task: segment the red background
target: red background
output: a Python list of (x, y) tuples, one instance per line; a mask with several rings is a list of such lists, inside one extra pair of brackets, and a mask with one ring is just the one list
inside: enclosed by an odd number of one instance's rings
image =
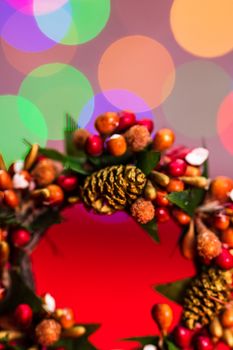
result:
[[(160, 233), (161, 243), (157, 244), (134, 222), (130, 219), (126, 220), (124, 216), (112, 225), (109, 221), (86, 212), (81, 205), (79, 205), (64, 212), (66, 221), (59, 226), (54, 226), (43, 239), (33, 255), (33, 262), (39, 293), (50, 292), (56, 299), (58, 306), (62, 307), (69, 306), (74, 308), (78, 322), (88, 322), (101, 323), (101, 327), (92, 338), (93, 343), (102, 350), (119, 349), (131, 349), (136, 343), (121, 341), (122, 338), (155, 334), (157, 329), (150, 316), (150, 310), (153, 304), (166, 299), (153, 291), (152, 286), (155, 284), (183, 278), (194, 274), (192, 263), (183, 259), (177, 246), (177, 241), (180, 229), (172, 222), (160, 226)], [(172, 302), (171, 304), (175, 313), (175, 321), (179, 319), (180, 308)]]

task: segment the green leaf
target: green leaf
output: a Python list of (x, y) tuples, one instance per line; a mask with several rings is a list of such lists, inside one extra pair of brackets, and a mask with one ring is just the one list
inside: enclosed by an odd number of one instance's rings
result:
[(30, 232), (34, 232), (35, 233), (39, 231), (44, 233), (45, 231), (53, 225), (56, 224), (60, 224), (63, 220), (63, 219), (58, 208), (49, 208), (48, 206), (48, 209), (36, 218), (28, 228)]
[(187, 279), (179, 280), (174, 282), (158, 285), (154, 286), (154, 288), (155, 290), (169, 299), (178, 303), (182, 305), (184, 293), (191, 280), (191, 278), (185, 278)]
[(11, 278), (11, 283), (10, 288), (6, 297), (0, 304), (0, 313), (13, 311), (17, 306), (18, 304), (25, 303), (29, 304), (35, 313), (41, 312), (42, 310), (42, 302), (34, 293), (23, 281), (20, 276), (17, 272), (13, 271), (10, 276)]
[(143, 346), (150, 344), (153, 345), (157, 345), (158, 343), (158, 341), (159, 337), (151, 335), (152, 336), (136, 337), (132, 337), (124, 339), (126, 341), (134, 341), (139, 343)]
[(169, 200), (171, 202), (179, 207), (189, 214), (191, 216), (193, 216), (197, 207), (201, 204), (204, 198), (205, 194), (205, 190), (197, 188), (192, 188), (194, 189), (191, 189), (179, 192), (174, 192), (170, 193), (167, 197)]
[(168, 350), (180, 350), (174, 343), (168, 340), (166, 340), (166, 343)]
[(160, 242), (158, 234), (158, 229), (156, 221), (153, 218), (153, 220), (149, 222), (146, 224), (141, 224), (141, 226), (143, 229), (144, 230), (148, 233), (153, 240), (158, 243), (159, 242)]
[(87, 160), (87, 156), (83, 153), (79, 153), (81, 154), (77, 157), (67, 156), (55, 150), (51, 149), (44, 148), (40, 148), (40, 153), (51, 159), (62, 163), (66, 169), (69, 169), (81, 174), (86, 175), (90, 174), (89, 173), (86, 169), (84, 169), (83, 165)]
[(209, 164), (208, 159), (204, 162), (203, 167), (202, 177), (203, 176), (207, 178), (209, 177)]
[(137, 167), (141, 169), (144, 174), (147, 175), (154, 169), (160, 160), (160, 153), (152, 150), (147, 150), (139, 153), (137, 157)]
[(131, 163), (129, 162), (134, 159), (132, 153), (128, 152), (125, 153), (125, 154), (119, 157), (108, 155), (110, 154), (104, 154), (100, 156), (102, 157), (96, 157), (88, 156), (88, 159), (90, 163), (98, 169), (103, 168), (107, 166), (125, 164)]
[(64, 132), (64, 142), (66, 154), (70, 155), (71, 156), (78, 156), (78, 151), (75, 146), (73, 140), (73, 134), (76, 129), (77, 129), (76, 123), (72, 116), (71, 116), (67, 114), (66, 117)]
[(64, 346), (66, 350), (97, 350), (97, 348), (92, 345), (89, 341), (88, 339), (99, 327), (99, 325), (95, 324), (91, 324), (85, 325), (78, 325), (80, 326), (84, 326), (86, 329), (86, 333), (82, 336), (78, 338), (64, 338), (58, 341), (54, 346), (55, 350), (57, 347), (61, 347)]

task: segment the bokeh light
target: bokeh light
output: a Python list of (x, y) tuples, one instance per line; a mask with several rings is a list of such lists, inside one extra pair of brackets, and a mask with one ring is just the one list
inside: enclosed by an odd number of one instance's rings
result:
[(73, 45), (82, 44), (96, 37), (102, 30), (105, 26), (110, 16), (110, 0), (94, 0), (90, 1), (84, 0), (70, 0), (68, 3), (54, 11), (44, 15), (39, 15), (35, 14), (36, 21), (40, 29), (48, 38), (66, 45)]
[[(132, 36), (124, 37), (112, 43), (104, 53), (99, 63), (98, 74), (99, 81), (102, 91), (117, 90), (126, 91), (140, 97), (148, 105), (150, 109), (154, 108), (161, 104), (167, 97), (170, 93), (173, 87), (175, 79), (175, 70), (172, 58), (166, 48), (157, 41), (145, 36)], [(108, 96), (109, 100), (114, 104), (121, 108), (121, 104), (113, 100)]]
[[(137, 119), (139, 120), (143, 118), (148, 118), (152, 120), (154, 119), (154, 115), (152, 111), (138, 113), (136, 108), (129, 108), (129, 104), (125, 103), (122, 108), (119, 108), (109, 102), (109, 99), (106, 98), (106, 95), (110, 97), (114, 100), (120, 99), (124, 92), (120, 91), (108, 91), (103, 93), (100, 93), (91, 98), (86, 105), (85, 105), (80, 113), (78, 120), (78, 125), (81, 127), (86, 128), (92, 133), (96, 133), (96, 130), (94, 126), (95, 120), (99, 115), (106, 112), (106, 111), (110, 111), (117, 112), (121, 110), (130, 110), (136, 113)], [(134, 102), (135, 102), (134, 106), (140, 105), (146, 108), (146, 104), (142, 100), (136, 96), (134, 96)], [(126, 98), (128, 95), (126, 93)], [(132, 97), (130, 94), (132, 102)]]
[(233, 14), (233, 0), (174, 0), (171, 10), (170, 17), (171, 28), (175, 38), (179, 45), (185, 50), (195, 55), (203, 57), (214, 57), (223, 55), (231, 51), (233, 47), (233, 22), (232, 18)]
[(217, 126), (218, 134), (222, 143), (225, 148), (229, 153), (233, 154), (233, 136), (232, 138), (233, 132), (233, 91), (231, 91), (231, 93), (226, 96), (220, 106), (218, 113)]
[(26, 149), (23, 138), (32, 143), (38, 143), (42, 146), (46, 145), (48, 133), (47, 130), (47, 126), (40, 110), (31, 102), (21, 96), (7, 95), (2, 95), (0, 98), (1, 120), (0, 137), (0, 153), (3, 155), (5, 160), (8, 165), (12, 162), (21, 158), (25, 153)]
[(19, 50), (10, 45), (4, 40), (2, 38), (1, 42), (2, 48), (6, 59), (12, 67), (13, 67), (18, 71), (26, 75), (27, 74), (36, 68), (44, 64), (52, 63), (56, 62), (65, 63), (70, 63), (77, 51), (77, 46), (68, 46), (64, 49), (63, 45), (58, 44), (47, 50), (39, 52), (27, 52)]
[(213, 62), (197, 60), (182, 65), (176, 69), (176, 84), (171, 94), (162, 106), (165, 116), (169, 123), (177, 132), (193, 138), (213, 136), (216, 132), (216, 118), (219, 105), (225, 95), (229, 93), (232, 83), (230, 76), (219, 66)]
[(66, 4), (69, 0), (18, 0), (5, 0), (8, 4), (18, 11), (22, 12), (29, 15), (39, 15), (49, 13), (55, 11)]
[(17, 49), (24, 51), (31, 52), (37, 52), (41, 51), (46, 50), (54, 46), (57, 43), (55, 42), (44, 35), (40, 30), (38, 26), (34, 17), (21, 12), (14, 9), (9, 5), (4, 2), (0, 2), (0, 34), (3, 39), (10, 45)]
[(32, 71), (23, 81), (19, 91), (20, 95), (32, 101), (42, 112), (48, 125), (49, 139), (54, 140), (63, 138), (64, 116), (68, 113), (77, 118), (84, 105), (88, 102), (93, 95), (92, 88), (87, 78), (79, 71), (72, 66), (59, 63), (54, 63), (41, 66)]

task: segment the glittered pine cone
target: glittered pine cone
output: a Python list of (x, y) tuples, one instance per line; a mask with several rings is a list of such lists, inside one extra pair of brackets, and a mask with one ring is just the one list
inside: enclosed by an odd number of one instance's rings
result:
[(151, 136), (148, 130), (145, 126), (139, 125), (134, 125), (128, 130), (127, 131), (124, 135), (126, 139), (128, 146), (132, 152), (137, 152), (141, 151), (146, 148), (148, 144), (152, 141), (151, 138)]
[(32, 175), (38, 186), (43, 187), (48, 185), (52, 183), (55, 179), (57, 175), (57, 170), (55, 165), (54, 162), (49, 159), (42, 159), (42, 160), (38, 162), (38, 163), (35, 167), (32, 172)]
[(82, 188), (82, 198), (86, 206), (93, 209), (98, 213), (106, 214), (110, 214), (117, 210), (122, 210), (136, 200), (142, 193), (146, 183), (146, 175), (139, 169), (132, 165), (115, 165), (100, 170), (87, 177)]
[(154, 218), (155, 214), (155, 210), (153, 205), (152, 202), (143, 198), (138, 198), (131, 206), (130, 210), (132, 215), (139, 223), (144, 224), (148, 223), (149, 222)]
[(35, 333), (37, 341), (40, 345), (47, 347), (47, 346), (51, 346), (59, 340), (61, 333), (61, 326), (58, 322), (53, 319), (45, 319), (37, 325), (36, 330), (35, 328)]
[(187, 290), (183, 303), (184, 310), (182, 318), (184, 323), (189, 329), (193, 329), (199, 324), (203, 326), (209, 324), (221, 311), (224, 306), (224, 303), (227, 302), (230, 296), (230, 286), (232, 282), (232, 277), (230, 271), (224, 271), (217, 268), (209, 268), (206, 272), (202, 272), (200, 275), (193, 279), (190, 285)]
[(214, 232), (213, 232), (206, 227), (200, 218), (196, 218), (196, 228), (198, 233), (197, 236), (197, 251), (200, 257), (204, 258), (205, 259), (211, 260), (216, 257), (221, 253), (222, 247), (221, 249), (222, 245), (221, 242)]

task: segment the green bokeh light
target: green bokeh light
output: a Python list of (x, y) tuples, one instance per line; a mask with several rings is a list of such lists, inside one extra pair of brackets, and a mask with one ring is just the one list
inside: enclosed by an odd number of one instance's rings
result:
[(23, 138), (32, 143), (38, 143), (42, 146), (46, 145), (48, 133), (47, 126), (43, 116), (39, 109), (31, 102), (21, 96), (7, 95), (2, 95), (0, 98), (1, 122), (0, 135), (0, 150), (8, 166), (14, 161), (22, 158), (27, 150), (27, 148), (23, 142)]
[(22, 96), (33, 102), (40, 110), (43, 114), (47, 124), (48, 128), (49, 139), (54, 140), (63, 139), (64, 118), (66, 113), (71, 114), (77, 121), (81, 110), (93, 96), (93, 90), (87, 78), (79, 71), (73, 67), (65, 64), (55, 63), (53, 64), (49, 64), (38, 67), (27, 76), (22, 83), (19, 92), (20, 96)]
[(68, 45), (82, 44), (96, 37), (102, 30), (105, 26), (109, 18), (110, 14), (110, 0), (70, 0), (70, 3), (72, 11), (72, 21), (69, 30), (60, 43)]

